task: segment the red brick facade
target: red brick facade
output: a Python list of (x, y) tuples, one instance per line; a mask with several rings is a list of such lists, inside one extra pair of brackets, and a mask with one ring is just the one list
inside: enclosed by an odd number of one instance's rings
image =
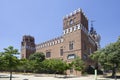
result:
[[(87, 65), (90, 65), (91, 63), (91, 62), (88, 57), (92, 52), (96, 51), (99, 46), (98, 44), (99, 44), (96, 36), (97, 36), (96, 32), (95, 34), (89, 32), (88, 21), (87, 17), (85, 16), (83, 11), (80, 9), (78, 9), (68, 15), (64, 17), (63, 22), (63, 32), (62, 36), (53, 39), (42, 43), (38, 44), (35, 45), (34, 40), (34, 38), (30, 36), (24, 36), (23, 38), (21, 52), (22, 58), (28, 58), (30, 54), (34, 53), (35, 52), (43, 52), (45, 54), (46, 58), (59, 58), (64, 60), (65, 61), (70, 62), (77, 56), (78, 56), (88, 63)], [(68, 74), (75, 74), (75, 73), (74, 69), (73, 72), (67, 71)], [(79, 71), (78, 75), (81, 75)]]

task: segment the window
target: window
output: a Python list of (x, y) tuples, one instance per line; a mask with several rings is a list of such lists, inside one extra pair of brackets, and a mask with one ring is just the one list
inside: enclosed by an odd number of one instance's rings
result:
[(71, 19), (69, 23), (71, 26), (73, 24), (73, 20)]
[(89, 54), (93, 53), (92, 52), (90, 47), (89, 50)]
[(60, 56), (63, 56), (63, 49), (60, 49)]
[(51, 57), (51, 52), (46, 52), (46, 58), (47, 58)]
[(85, 41), (83, 43), (83, 50), (86, 50), (87, 48)]
[(84, 52), (83, 56), (83, 60), (87, 60), (87, 56)]
[(69, 54), (67, 57), (67, 59), (75, 59), (76, 55), (74, 54)]
[(73, 43), (75, 42), (71, 41), (69, 43), (69, 50), (72, 50), (73, 48)]

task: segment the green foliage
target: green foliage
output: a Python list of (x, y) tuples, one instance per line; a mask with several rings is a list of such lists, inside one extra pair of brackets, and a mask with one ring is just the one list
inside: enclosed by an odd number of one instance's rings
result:
[(84, 62), (77, 56), (72, 63), (73, 65), (73, 67), (76, 71), (80, 71), (84, 70), (85, 66)]
[(32, 53), (34, 54), (30, 55), (29, 60), (36, 60), (38, 62), (42, 62), (44, 59), (45, 61), (45, 57), (44, 53), (40, 52), (35, 52), (37, 53)]
[(108, 70), (112, 69), (113, 71), (113, 77), (115, 73), (115, 68), (119, 68), (120, 62), (120, 36), (117, 41), (114, 43), (112, 43), (108, 45), (104, 48), (98, 51), (94, 52), (91, 56), (92, 59), (97, 61), (98, 62), (103, 66), (104, 70)]
[(1, 52), (0, 55), (0, 70), (5, 70), (5, 60), (3, 58), (3, 52)]
[(44, 53), (40, 52), (41, 53), (37, 52), (35, 53), (31, 55), (30, 54), (29, 61), (31, 65), (31, 70), (32, 68), (33, 72), (42, 72), (43, 70), (43, 66), (42, 61), (46, 60), (45, 59), (45, 57)]
[(51, 73), (64, 73), (64, 71), (68, 69), (68, 67), (67, 63), (60, 59), (45, 59), (47, 60), (43, 61), (44, 68), (46, 72)]
[(18, 61), (17, 57), (13, 56), (16, 54), (18, 54), (18, 50), (13, 48), (12, 46), (7, 47), (9, 48), (4, 48), (4, 52), (2, 53), (1, 58), (0, 58), (2, 62), (3, 62), (5, 63), (1, 66), (4, 67), (5, 70), (9, 70), (10, 72), (10, 80), (12, 80), (12, 72), (15, 68), (16, 70), (17, 64), (18, 66)]
[(4, 48), (5, 52), (3, 52), (3, 60), (5, 61), (6, 65), (6, 69), (11, 70), (13, 70), (17, 65), (18, 61), (17, 57), (14, 56), (14, 54), (18, 54), (18, 50), (13, 48), (12, 46), (7, 47), (9, 48)]
[(17, 67), (18, 70), (23, 72), (30, 71), (32, 70), (33, 66), (33, 64), (30, 64), (30, 61), (26, 59), (20, 59), (19, 61), (19, 65)]

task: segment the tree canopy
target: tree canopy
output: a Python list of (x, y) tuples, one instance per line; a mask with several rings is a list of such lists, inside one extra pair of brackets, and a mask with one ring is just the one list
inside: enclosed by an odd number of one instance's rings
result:
[(115, 69), (118, 68), (119, 68), (120, 64), (120, 36), (117, 41), (113, 43), (111, 43), (104, 48), (93, 53), (91, 56), (92, 59), (97, 61), (101, 64), (105, 71), (106, 70), (112, 70), (112, 76), (116, 75), (115, 74)]
[(81, 58), (77, 56), (73, 61), (72, 64), (73, 67), (76, 71), (76, 75), (78, 70), (79, 71), (80, 71), (84, 70), (85, 66), (85, 64), (83, 60), (81, 59), (79, 59)]
[(45, 56), (44, 53), (40, 52), (36, 52), (36, 53), (31, 54), (29, 58), (29, 60), (37, 60), (39, 62), (43, 62), (41, 61), (45, 60)]
[(45, 71), (49, 72), (47, 73), (52, 73), (50, 72), (55, 73), (64, 73), (64, 71), (68, 69), (68, 67), (67, 63), (60, 59), (45, 59), (47, 60), (43, 61), (43, 63)]
[(40, 52), (36, 52), (36, 53), (31, 54), (29, 58), (29, 64), (31, 64), (30, 67), (31, 65), (31, 69), (33, 69), (33, 72), (41, 72), (43, 68), (42, 63), (45, 59), (45, 57), (44, 53)]
[(4, 48), (4, 52), (2, 52), (1, 59), (2, 62), (3, 60), (4, 64), (3, 65), (5, 69), (10, 71), (10, 80), (12, 80), (12, 70), (13, 70), (17, 67), (18, 61), (17, 56), (16, 58), (15, 54), (19, 54), (17, 49), (13, 49), (15, 48), (12, 46), (7, 47), (9, 48)]

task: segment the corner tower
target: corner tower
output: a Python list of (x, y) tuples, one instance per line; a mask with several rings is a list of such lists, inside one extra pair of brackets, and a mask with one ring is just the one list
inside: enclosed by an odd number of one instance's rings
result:
[[(88, 20), (86, 16), (82, 10), (83, 9), (79, 9), (75, 10), (73, 13), (69, 13), (71, 14), (65, 16), (63, 19), (63, 34), (64, 44), (63, 42), (64, 48), (64, 60), (69, 63), (70, 62), (76, 58), (76, 56), (78, 56), (82, 59), (86, 61), (87, 61), (87, 56), (85, 55), (89, 54), (89, 31), (88, 24)], [(69, 74), (75, 74), (75, 70), (73, 69), (67, 72)], [(79, 75), (82, 73), (80, 72), (77, 74)]]
[(72, 14), (71, 12), (70, 14), (65, 16), (63, 20), (63, 30), (64, 36), (63, 34), (64, 40), (64, 55), (65, 53), (64, 59), (69, 62), (70, 61), (76, 57), (77, 56), (81, 57), (82, 59), (83, 48), (85, 48), (85, 43), (89, 43), (87, 42), (88, 40), (88, 28), (89, 30), (88, 26), (88, 22), (87, 18), (82, 10), (83, 9), (77, 9), (79, 10), (75, 10)]
[(24, 35), (21, 43), (21, 58), (30, 58), (28, 57), (36, 51), (35, 46), (35, 42), (34, 37), (28, 35)]

